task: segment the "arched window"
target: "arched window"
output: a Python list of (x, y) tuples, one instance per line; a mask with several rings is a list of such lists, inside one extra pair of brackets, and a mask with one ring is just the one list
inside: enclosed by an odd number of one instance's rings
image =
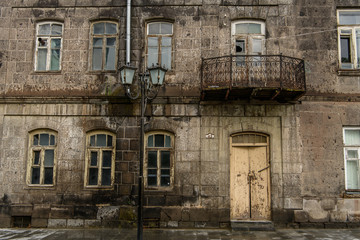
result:
[(150, 67), (153, 65), (159, 64), (169, 70), (172, 68), (172, 50), (173, 28), (173, 24), (168, 22), (153, 22), (147, 24), (147, 66)]
[(112, 186), (114, 182), (115, 166), (115, 143), (116, 139), (115, 134), (107, 131), (93, 131), (87, 134), (86, 143), (87, 148), (86, 155), (86, 163), (85, 182), (85, 186), (90, 187), (108, 187)]
[(146, 152), (145, 157), (145, 169), (144, 173), (145, 177), (145, 186), (148, 188), (164, 188), (173, 186), (174, 154), (174, 136), (166, 132), (158, 131), (156, 132), (150, 132), (146, 134), (145, 139), (145, 148)]
[(115, 71), (117, 65), (118, 39), (118, 24), (114, 22), (106, 21), (102, 21), (100, 22), (96, 22), (92, 24), (91, 29), (91, 54), (92, 58), (91, 63), (91, 70), (96, 71)]
[(62, 42), (63, 28), (63, 24), (58, 22), (42, 22), (37, 24), (36, 34), (36, 38), (35, 71), (57, 71), (61, 70), (61, 58)]
[(29, 133), (29, 149), (27, 177), (27, 184), (39, 186), (40, 185), (50, 186), (55, 184), (56, 162), (57, 136), (56, 132), (49, 130), (37, 130)]

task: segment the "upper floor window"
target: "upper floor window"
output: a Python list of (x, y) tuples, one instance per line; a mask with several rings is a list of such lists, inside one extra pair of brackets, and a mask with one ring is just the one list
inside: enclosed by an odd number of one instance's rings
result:
[(97, 22), (92, 24), (91, 31), (91, 39), (92, 43), (91, 44), (92, 47), (91, 54), (92, 52), (91, 70), (98, 71), (112, 71), (116, 70), (118, 42), (118, 24), (113, 22)]
[(171, 134), (163, 132), (151, 132), (146, 134), (145, 141), (146, 152), (145, 167), (145, 186), (149, 188), (159, 188), (169, 187), (173, 185), (173, 169), (174, 147), (174, 138)]
[(29, 149), (27, 183), (30, 185), (54, 185), (55, 180), (56, 160), (56, 133), (52, 131), (44, 130), (36, 131), (30, 134), (29, 139)]
[(165, 68), (169, 70), (172, 68), (172, 48), (173, 28), (173, 24), (166, 22), (155, 22), (147, 24), (147, 66), (150, 67), (154, 65), (158, 64)]
[(87, 148), (86, 155), (86, 165), (85, 182), (85, 186), (92, 187), (90, 186), (99, 187), (108, 187), (112, 186), (114, 182), (115, 166), (115, 134), (105, 131), (96, 131), (88, 134), (86, 139), (87, 143), (86, 144)]
[(360, 69), (360, 10), (338, 10), (338, 33), (339, 55), (340, 69)]
[(36, 71), (59, 71), (61, 68), (61, 53), (62, 45), (63, 25), (62, 23), (54, 22), (42, 22), (37, 25), (36, 43), (35, 66)]
[(344, 150), (345, 162), (345, 166), (346, 190), (360, 190), (360, 128), (344, 128), (343, 132), (344, 136)]

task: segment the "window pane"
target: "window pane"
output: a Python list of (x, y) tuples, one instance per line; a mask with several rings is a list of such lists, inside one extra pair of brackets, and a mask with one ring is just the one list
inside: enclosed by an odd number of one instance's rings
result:
[(90, 146), (95, 146), (95, 135), (92, 135), (90, 138)]
[(112, 185), (111, 184), (111, 170), (109, 169), (102, 169), (102, 176), (101, 185), (106, 186)]
[(117, 25), (113, 23), (106, 23), (106, 30), (105, 34), (116, 34), (117, 32)]
[(51, 48), (54, 49), (60, 49), (61, 47), (61, 39), (51, 39)]
[(245, 40), (236, 40), (236, 53), (239, 54), (244, 54), (245, 52)]
[(161, 34), (172, 34), (172, 24), (168, 23), (161, 23)]
[(169, 136), (165, 136), (165, 147), (171, 147), (171, 137)]
[(91, 152), (91, 155), (90, 166), (97, 166), (97, 162), (99, 162), (97, 160), (98, 156), (98, 152)]
[(340, 12), (339, 13), (339, 23), (343, 25), (355, 25), (360, 24), (360, 11), (342, 11)]
[(45, 150), (44, 161), (44, 166), (47, 167), (52, 167), (54, 164), (54, 150)]
[(357, 62), (358, 66), (357, 64), (356, 68), (360, 68), (360, 30), (356, 30), (356, 46), (357, 58)]
[(48, 146), (49, 144), (49, 134), (40, 134), (40, 145), (44, 146)]
[(153, 135), (150, 135), (148, 138), (148, 147), (153, 147)]
[(62, 25), (57, 24), (53, 24), (51, 28), (51, 34), (54, 35), (61, 35), (62, 33)]
[(50, 135), (50, 145), (55, 145), (55, 136), (54, 135)]
[(170, 177), (161, 177), (161, 186), (170, 186)]
[(262, 40), (260, 39), (253, 39), (252, 53), (255, 54), (261, 54), (262, 52)]
[(147, 182), (148, 180), (148, 186), (157, 186), (157, 177), (148, 177)]
[(350, 44), (350, 37), (348, 36), (341, 36), (340, 42), (341, 48), (341, 62), (344, 63), (350, 63), (351, 61)]
[(35, 165), (39, 165), (40, 159), (40, 151), (34, 151), (34, 153), (33, 158), (34, 156), (33, 163)]
[(358, 166), (357, 161), (347, 161), (347, 188), (350, 189), (359, 189), (358, 178)]
[(89, 171), (89, 185), (97, 185), (98, 183), (98, 168), (90, 168)]
[(38, 49), (37, 62), (37, 70), (41, 71), (42, 70), (46, 70), (47, 54), (47, 49)]
[(347, 158), (358, 158), (358, 151), (356, 150), (347, 150)]
[(105, 167), (111, 167), (111, 160), (112, 152), (110, 151), (103, 151), (103, 159), (102, 166)]
[(95, 70), (101, 70), (102, 68), (102, 49), (100, 48), (95, 48), (93, 49), (92, 64), (92, 69)]
[(155, 147), (164, 147), (164, 135), (160, 134), (156, 134), (155, 137)]
[(149, 151), (148, 154), (148, 168), (157, 168), (157, 151)]
[(44, 170), (45, 174), (44, 179), (44, 184), (53, 184), (53, 169), (52, 167), (50, 168), (45, 168)]
[(39, 184), (40, 182), (40, 168), (32, 168), (32, 173), (31, 184)]
[(107, 145), (108, 147), (112, 147), (113, 146), (112, 139), (113, 139), (111, 135), (107, 135)]
[(248, 28), (247, 24), (236, 24), (235, 29), (235, 34), (247, 34), (248, 32)]
[(161, 168), (170, 168), (170, 151), (161, 151)]
[(104, 34), (105, 30), (105, 26), (104, 23), (96, 23), (98, 24), (94, 24), (93, 27), (93, 33), (96, 34)]
[(171, 69), (171, 47), (164, 47), (162, 48), (161, 57), (161, 66), (166, 68), (167, 69)]
[(33, 145), (36, 145), (34, 146), (38, 145), (39, 137), (39, 135), (37, 134), (33, 136)]
[(101, 38), (94, 38), (93, 41), (93, 46), (96, 47), (94, 46), (98, 47), (102, 47), (103, 43), (103, 39)]
[(261, 26), (260, 24), (250, 23), (248, 25), (248, 33), (259, 34), (261, 34)]
[(149, 37), (148, 40), (148, 46), (151, 47), (158, 47), (158, 38), (156, 37)]
[(360, 145), (360, 130), (345, 130), (345, 145)]
[(96, 146), (106, 146), (106, 135), (104, 134), (97, 134), (97, 139)]
[(158, 47), (149, 47), (148, 50), (148, 67), (150, 67), (157, 64), (158, 62)]
[(50, 35), (50, 24), (41, 24), (43, 25), (39, 25), (39, 30), (38, 34), (41, 35)]
[(149, 24), (149, 30), (148, 34), (160, 34), (160, 23), (151, 23), (153, 24)]
[(105, 70), (115, 70), (115, 49), (116, 51), (115, 47), (107, 47), (106, 50), (105, 68)]
[(50, 70), (59, 70), (60, 68), (60, 50), (51, 50), (51, 63)]
[(157, 176), (157, 169), (149, 169), (148, 172), (148, 176)]

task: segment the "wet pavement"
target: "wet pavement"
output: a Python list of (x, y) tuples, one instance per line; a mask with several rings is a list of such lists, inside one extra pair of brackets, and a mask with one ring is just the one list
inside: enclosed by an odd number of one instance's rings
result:
[[(360, 229), (279, 229), (275, 231), (263, 232), (265, 231), (233, 232), (229, 230), (210, 230), (206, 229), (200, 230), (192, 230), (146, 229), (144, 232), (144, 240), (229, 240), (281, 240), (285, 239), (306, 240), (330, 240), (334, 239), (341, 240), (360, 240)], [(46, 240), (78, 240), (82, 239), (89, 240), (96, 240), (94, 239), (107, 240), (117, 239), (126, 240), (132, 240), (136, 239), (136, 230), (126, 229), (40, 229), (0, 229), (0, 239), (3, 240), (11, 239), (32, 240), (37, 240), (41, 239)]]

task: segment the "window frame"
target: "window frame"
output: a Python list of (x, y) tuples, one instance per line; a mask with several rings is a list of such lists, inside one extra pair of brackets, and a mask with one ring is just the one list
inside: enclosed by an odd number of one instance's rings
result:
[[(57, 161), (57, 149), (58, 135), (56, 131), (47, 129), (42, 129), (40, 130), (36, 130), (29, 132), (28, 136), (28, 154), (27, 169), (27, 173), (26, 182), (28, 186), (33, 187), (53, 187), (56, 185)], [(45, 162), (45, 151), (52, 150), (53, 152), (53, 160), (52, 183), (48, 184), (44, 183), (45, 167), (46, 169)], [(44, 134), (49, 135), (49, 145), (40, 145), (40, 143), (34, 146), (34, 139), (35, 135), (39, 135)], [(32, 171), (35, 167), (40, 169), (40, 174), (39, 183), (32, 183), (32, 177), (33, 171)], [(34, 164), (35, 152), (40, 152), (39, 157), (40, 164)], [(54, 145), (50, 145), (51, 141), (51, 135), (54, 136)], [(37, 140), (40, 141), (40, 138)]]
[[(360, 55), (360, 46), (357, 46), (357, 42), (356, 41), (357, 37), (356, 32), (358, 29), (359, 33), (359, 40), (360, 38), (360, 24), (340, 24), (340, 13), (343, 12), (359, 12), (360, 15), (360, 8), (359, 10), (353, 9), (338, 9), (337, 11), (337, 15), (338, 47), (338, 53), (339, 69), (343, 71), (359, 71), (360, 69)], [(345, 37), (350, 39), (349, 40), (349, 48), (350, 62), (342, 62), (341, 39)], [(349, 64), (352, 66), (348, 67), (344, 67), (343, 64)], [(342, 33), (342, 31), (350, 31), (350, 33)]]
[[(158, 38), (157, 49), (158, 47), (157, 59), (157, 63), (158, 65), (163, 67), (165, 65), (161, 65), (162, 57), (162, 52), (161, 50), (163, 46), (162, 45), (162, 38), (165, 37), (169, 37), (171, 38), (171, 42), (170, 63), (170, 68), (166, 67), (165, 67), (168, 71), (172, 71), (174, 68), (174, 53), (173, 55), (174, 49), (174, 23), (170, 21), (152, 21), (147, 23), (146, 26), (146, 38), (145, 42), (146, 46), (146, 53), (145, 62), (147, 67), (152, 67), (148, 65), (149, 57), (149, 38), (154, 37)], [(170, 24), (171, 24), (171, 34), (149, 34), (149, 29), (152, 24), (163, 24), (161, 23)]]
[[(88, 189), (113, 189), (114, 185), (115, 175), (115, 163), (116, 141), (116, 134), (112, 132), (104, 130), (95, 130), (87, 133), (86, 136), (85, 171), (84, 178), (84, 187)], [(109, 169), (109, 167), (103, 167), (103, 154), (107, 151), (111, 151), (111, 155), (110, 178), (110, 185), (102, 185), (102, 169)], [(106, 146), (91, 146), (91, 136), (106, 135)], [(95, 185), (89, 183), (90, 168), (98, 168), (97, 177), (97, 184)], [(92, 152), (97, 152), (97, 166), (91, 166), (91, 160)], [(112, 136), (112, 142), (111, 146), (108, 146), (108, 136)]]
[[(346, 145), (346, 133), (345, 135), (346, 130), (353, 130), (360, 131), (360, 127), (344, 127), (343, 130), (343, 136), (344, 156), (345, 176), (345, 190), (348, 192), (360, 192), (360, 142), (359, 145)], [(348, 175), (348, 161), (357, 161), (358, 169), (358, 188), (349, 188), (348, 183), (348, 179), (347, 181)], [(353, 159), (349, 159), (347, 154), (348, 150), (356, 150), (358, 153), (358, 157)]]
[[(64, 24), (63, 22), (55, 21), (41, 21), (43, 22), (38, 22), (36, 25), (36, 32), (35, 47), (34, 66), (35, 72), (60, 72), (62, 69), (61, 64), (62, 66), (62, 58), (63, 42), (64, 28)], [(51, 56), (52, 56), (51, 52), (52, 48), (51, 43), (53, 39), (60, 39), (60, 48), (59, 65), (59, 69), (55, 70), (51, 70)], [(39, 58), (38, 55), (39, 49), (45, 49), (45, 47), (40, 47), (39, 44), (39, 39), (41, 38), (46, 38), (49, 40), (47, 45), (46, 48), (47, 51), (46, 58), (45, 70), (39, 70), (38, 67)], [(43, 34), (39, 34), (39, 30), (41, 25), (47, 25), (45, 24), (50, 24), (50, 30), (52, 25), (61, 25), (61, 34), (59, 35), (52, 35), (51, 33), (48, 35)]]
[[(144, 141), (144, 173), (143, 171), (144, 179), (144, 190), (154, 190), (167, 191), (172, 189), (174, 185), (174, 168), (175, 146), (175, 137), (173, 133), (165, 131), (150, 131), (145, 134)], [(149, 186), (148, 183), (148, 151), (157, 151), (157, 181), (156, 186)], [(155, 137), (153, 137), (153, 141), (154, 145), (151, 147), (148, 146), (148, 140), (149, 136), (154, 136), (157, 135), (162, 135), (170, 137), (170, 147), (159, 147), (155, 147)], [(170, 164), (169, 168), (161, 168), (161, 152), (163, 151), (170, 152)], [(165, 170), (169, 169), (169, 175), (170, 181), (169, 186), (161, 186), (161, 176), (162, 178), (161, 169)], [(164, 142), (165, 145), (165, 139)]]
[[(117, 70), (119, 50), (119, 25), (120, 25), (117, 21), (109, 20), (98, 20), (100, 21), (95, 21), (91, 23), (90, 28), (89, 54), (89, 70), (92, 72), (116, 72)], [(106, 51), (107, 45), (105, 40), (109, 38), (116, 38), (114, 46), (115, 50), (114, 69), (106, 69)], [(101, 69), (94, 69), (93, 60), (94, 60), (94, 56), (93, 52), (94, 48), (94, 38), (102, 38), (101, 57)], [(101, 23), (105, 23), (104, 24), (108, 23), (115, 24), (116, 26), (116, 33), (114, 34), (94, 34), (94, 25), (99, 24)]]

